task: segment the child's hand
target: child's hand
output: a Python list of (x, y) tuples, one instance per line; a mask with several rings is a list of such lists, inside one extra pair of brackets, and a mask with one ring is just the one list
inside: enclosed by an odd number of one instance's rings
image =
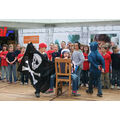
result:
[(99, 65), (98, 64), (98, 69), (101, 70), (101, 66)]
[(106, 72), (104, 71), (106, 70), (102, 69), (102, 73)]

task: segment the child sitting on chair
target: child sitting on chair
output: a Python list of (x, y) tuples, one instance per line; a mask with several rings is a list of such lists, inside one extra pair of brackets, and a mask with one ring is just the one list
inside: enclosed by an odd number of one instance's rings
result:
[[(80, 96), (80, 94), (77, 94), (78, 86), (78, 76), (76, 74), (72, 73), (71, 75), (72, 83), (72, 94), (75, 96)], [(54, 82), (56, 81), (54, 81), (56, 78), (56, 74), (54, 74), (50, 76), (50, 89), (45, 93), (53, 93), (54, 91), (53, 92)], [(64, 59), (68, 59), (70, 55), (70, 51), (68, 49), (64, 49), (63, 51), (62, 49), (62, 58)], [(64, 64), (60, 64), (61, 68), (61, 71), (65, 71), (63, 69), (65, 68), (65, 64), (63, 65)]]

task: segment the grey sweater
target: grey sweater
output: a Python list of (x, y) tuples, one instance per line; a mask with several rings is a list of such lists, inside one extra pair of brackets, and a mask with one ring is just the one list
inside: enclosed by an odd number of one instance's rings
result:
[(74, 65), (80, 66), (81, 70), (83, 68), (84, 56), (81, 50), (77, 51), (75, 50), (72, 55), (72, 59), (71, 57), (73, 64), (74, 62)]

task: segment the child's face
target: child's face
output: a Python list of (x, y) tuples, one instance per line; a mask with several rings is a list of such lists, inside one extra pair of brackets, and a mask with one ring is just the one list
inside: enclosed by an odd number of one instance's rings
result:
[(54, 46), (54, 44), (50, 44), (50, 49), (53, 50)]
[(10, 47), (9, 50), (9, 52), (13, 52), (13, 47)]
[(25, 53), (25, 48), (22, 48), (21, 51), (21, 53)]
[(83, 50), (84, 48), (85, 47), (81, 46), (80, 49)]
[(66, 45), (63, 41), (61, 44), (62, 49), (63, 47), (64, 49)]
[(88, 47), (84, 47), (84, 51), (88, 51)]
[(40, 48), (41, 53), (42, 52), (45, 52), (46, 50), (45, 46), (44, 48)]
[(106, 53), (107, 50), (105, 48), (101, 48), (102, 53)]
[(57, 51), (58, 51), (58, 46), (56, 45), (54, 45), (54, 50)]
[(78, 50), (79, 49), (78, 44), (79, 43), (75, 43), (75, 49)]
[(63, 58), (69, 58), (69, 53), (65, 52), (63, 56), (65, 57)]
[(4, 51), (8, 48), (5, 47), (3, 47), (3, 51)]
[(118, 53), (119, 51), (119, 49), (117, 48), (113, 50), (113, 53)]
[(21, 46), (19, 44), (18, 43), (17, 48), (19, 51)]

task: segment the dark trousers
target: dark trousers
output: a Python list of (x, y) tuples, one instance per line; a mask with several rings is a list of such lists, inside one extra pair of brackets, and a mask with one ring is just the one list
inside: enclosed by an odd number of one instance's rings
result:
[(113, 69), (112, 72), (112, 82), (111, 80), (113, 86), (114, 84), (114, 87), (116, 83), (118, 87), (119, 85), (120, 87), (120, 70), (117, 70)]
[(81, 72), (81, 76), (82, 84), (85, 84), (83, 85), (88, 84), (89, 79), (88, 74), (88, 70), (82, 70)]
[(24, 85), (24, 82), (27, 83), (28, 83), (28, 75), (21, 72), (20, 75), (21, 73), (21, 81)]
[(101, 74), (90, 73), (89, 86), (88, 90), (91, 91), (93, 91), (93, 81), (96, 81), (98, 90), (98, 94), (102, 94), (102, 84), (100, 79), (101, 75)]

